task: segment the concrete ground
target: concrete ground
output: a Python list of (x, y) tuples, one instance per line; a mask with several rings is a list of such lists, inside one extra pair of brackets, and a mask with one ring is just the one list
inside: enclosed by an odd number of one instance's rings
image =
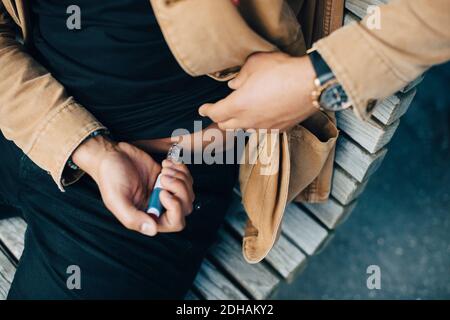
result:
[[(277, 297), (283, 299), (450, 299), (450, 63), (431, 70), (419, 88), (418, 94), (410, 110), (402, 119), (399, 129), (388, 147), (389, 151), (384, 162), (379, 170), (372, 178), (365, 192), (361, 197), (357, 207), (348, 220), (336, 230), (334, 238), (326, 249), (319, 255), (311, 258), (305, 270), (293, 283), (282, 288)], [(379, 265), (381, 273), (381, 290), (369, 290), (366, 285), (367, 275), (366, 270), (369, 265)]]

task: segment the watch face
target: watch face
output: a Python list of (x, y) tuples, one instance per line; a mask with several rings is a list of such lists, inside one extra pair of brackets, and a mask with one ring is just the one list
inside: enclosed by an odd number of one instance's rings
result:
[(348, 98), (345, 92), (338, 82), (332, 84), (324, 90), (320, 96), (319, 101), (321, 107), (326, 110), (333, 111), (339, 111), (344, 109), (348, 107)]

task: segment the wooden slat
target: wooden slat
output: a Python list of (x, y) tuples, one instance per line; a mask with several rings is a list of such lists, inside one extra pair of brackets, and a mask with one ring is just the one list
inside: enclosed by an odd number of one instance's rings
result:
[(184, 300), (192, 300), (190, 301), (198, 300), (202, 300), (198, 295), (190, 290), (185, 297)]
[(14, 276), (15, 271), (15, 267), (11, 261), (8, 258), (1, 250), (0, 253), (0, 300), (5, 300), (7, 296), (9, 290)]
[(385, 146), (391, 139), (399, 124), (399, 120), (388, 126), (383, 126), (371, 119), (365, 121), (358, 119), (352, 110), (348, 109), (337, 113), (336, 114), (338, 127), (364, 148), (371, 153), (375, 153)]
[(352, 203), (346, 206), (342, 205), (334, 199), (330, 197), (330, 199), (323, 203), (310, 203), (302, 204), (314, 215), (326, 226), (330, 229), (334, 229), (346, 220), (356, 206), (356, 202), (352, 202)]
[(385, 125), (389, 125), (393, 123), (406, 113), (416, 93), (417, 89), (412, 89), (405, 93), (398, 93), (382, 101), (376, 105), (374, 109), (373, 116), (378, 120)]
[(373, 154), (368, 152), (350, 139), (343, 135), (341, 135), (338, 140), (337, 144), (335, 162), (358, 181), (361, 182), (365, 180), (377, 170), (381, 164), (386, 154), (387, 150), (386, 147)]
[(298, 205), (292, 203), (287, 206), (284, 216), (284, 219), (282, 227), (282, 232), (296, 244), (300, 248), (309, 255), (315, 254), (324, 243), (328, 235), (328, 231), (308, 215), (304, 210), (299, 208)]
[(364, 190), (367, 184), (368, 180), (366, 180), (361, 183), (347, 173), (342, 169), (338, 167), (335, 167), (333, 176), (332, 189), (331, 193), (334, 198), (339, 201), (342, 205), (346, 205), (350, 203), (358, 197)]
[(212, 263), (207, 260), (205, 260), (202, 265), (196, 278), (194, 284), (195, 287), (206, 300), (247, 300), (247, 297), (220, 272)]
[(351, 12), (347, 11), (346, 11), (344, 15), (344, 25), (347, 25), (351, 23), (360, 21), (360, 18)]
[(277, 270), (288, 283), (292, 282), (300, 270), (305, 266), (306, 262), (306, 256), (288, 239), (282, 234), (281, 234), (276, 243), (265, 259), (275, 270)]
[[(305, 255), (292, 243), (281, 234), (278, 240), (268, 255), (265, 259), (283, 278), (287, 279), (288, 282), (292, 280), (297, 271), (300, 270), (306, 261)], [(226, 217), (227, 225), (231, 228), (241, 237), (243, 237), (247, 218), (244, 209), (241, 204), (234, 212), (229, 212)]]
[(424, 77), (424, 75), (421, 75), (402, 89), (400, 91), (401, 93), (405, 93), (411, 90), (416, 87), (423, 81)]
[(12, 218), (0, 220), (0, 241), (2, 241), (12, 253), (18, 261), (23, 251), (24, 243), (24, 236), (26, 228), (26, 222), (21, 218), (16, 217)]
[(368, 6), (373, 5), (381, 5), (388, 2), (388, 0), (383, 0), (385, 1), (379, 0), (346, 0), (345, 3), (345, 8), (347, 9), (356, 15), (361, 19), (367, 15), (367, 10)]
[(268, 298), (273, 293), (280, 283), (280, 279), (262, 263), (250, 265), (244, 260), (242, 255), (241, 244), (230, 235), (223, 230), (219, 231), (219, 240), (210, 252), (213, 258), (231, 277), (254, 298), (259, 300)]

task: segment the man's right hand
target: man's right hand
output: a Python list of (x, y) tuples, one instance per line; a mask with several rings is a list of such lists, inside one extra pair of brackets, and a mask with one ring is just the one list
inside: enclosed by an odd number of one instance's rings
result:
[(185, 228), (185, 216), (191, 213), (194, 196), (192, 185), (192, 178), (186, 166), (182, 164), (175, 164), (168, 161), (164, 161), (162, 173), (162, 184), (164, 189), (160, 195), (161, 202), (167, 211), (159, 220), (155, 220), (145, 212), (148, 200), (157, 177), (161, 170), (161, 166), (150, 157), (147, 153), (128, 143), (115, 143), (102, 136), (98, 136), (89, 139), (81, 144), (72, 155), (73, 162), (93, 178), (99, 187), (104, 204), (125, 227), (149, 236), (153, 236), (160, 232), (178, 232)]

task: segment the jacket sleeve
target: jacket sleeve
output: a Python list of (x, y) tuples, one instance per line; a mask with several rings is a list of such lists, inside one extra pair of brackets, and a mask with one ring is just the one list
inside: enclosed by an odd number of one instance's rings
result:
[(398, 0), (379, 7), (379, 28), (372, 28), (377, 26), (374, 15), (369, 15), (359, 23), (350, 24), (336, 31), (327, 37), (315, 43), (313, 47), (318, 51), (329, 65), (353, 102), (353, 109), (360, 118), (367, 119), (370, 115), (369, 101), (386, 97), (405, 86), (433, 65), (445, 62), (450, 59), (450, 0)]
[(68, 96), (63, 86), (54, 79), (50, 73), (27, 54), (24, 48), (16, 39), (16, 26), (0, 0), (0, 129), (6, 138), (13, 141), (34, 162), (43, 169), (49, 172), (62, 191), (63, 186), (70, 183), (82, 174), (76, 174), (71, 177), (62, 178), (66, 162), (78, 145), (93, 131), (104, 128), (88, 111), (74, 101), (72, 97)]

